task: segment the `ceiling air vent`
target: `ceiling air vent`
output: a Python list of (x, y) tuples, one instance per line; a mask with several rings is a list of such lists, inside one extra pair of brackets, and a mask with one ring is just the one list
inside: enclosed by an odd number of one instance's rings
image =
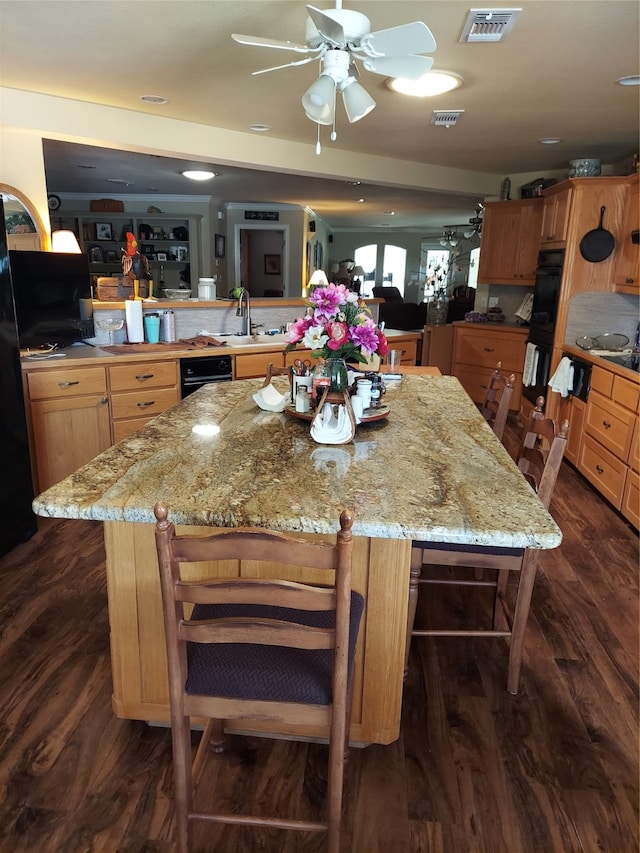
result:
[(459, 42), (479, 43), (500, 42), (510, 32), (522, 10), (518, 8), (503, 9), (471, 9), (463, 29)]
[(443, 110), (439, 111), (434, 109), (431, 119), (431, 124), (437, 126), (451, 127), (456, 125), (464, 112), (464, 110), (451, 110), (447, 111)]

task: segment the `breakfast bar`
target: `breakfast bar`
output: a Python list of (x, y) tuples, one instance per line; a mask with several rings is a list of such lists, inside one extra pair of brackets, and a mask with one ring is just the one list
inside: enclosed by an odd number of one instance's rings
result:
[[(309, 423), (288, 414), (259, 411), (252, 398), (262, 380), (244, 380), (203, 387), (36, 498), (33, 509), (41, 516), (97, 520), (104, 523), (113, 682), (113, 708), (119, 717), (164, 722), (169, 716), (161, 599), (154, 541), (153, 505), (164, 499), (179, 530), (205, 535), (210, 526), (252, 525), (324, 538), (335, 536), (342, 507), (355, 510), (353, 586), (366, 600), (357, 653), (351, 732), (352, 743), (391, 743), (399, 734), (412, 539), (549, 550), (561, 544), (560, 531), (456, 378), (409, 375), (387, 383), (388, 417), (358, 426), (354, 442), (338, 446), (317, 445), (310, 436)], [(324, 731), (287, 727), (262, 729), (256, 724), (251, 730), (292, 737), (323, 738)], [(251, 563), (236, 566), (239, 574), (252, 575)], [(284, 390), (287, 378), (277, 376), (274, 383)]]

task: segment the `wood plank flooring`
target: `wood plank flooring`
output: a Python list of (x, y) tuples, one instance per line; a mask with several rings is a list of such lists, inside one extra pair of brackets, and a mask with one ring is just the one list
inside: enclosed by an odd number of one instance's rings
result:
[[(401, 738), (395, 744), (351, 750), (346, 780), (343, 852), (358, 853), (633, 853), (638, 850), (638, 537), (571, 467), (564, 464), (551, 509), (565, 536), (562, 547), (543, 554), (527, 635), (520, 695), (506, 694), (507, 647), (501, 640), (414, 639), (404, 700)], [(101, 524), (42, 519), (36, 536), (0, 560), (0, 852), (58, 853), (167, 853), (174, 850), (170, 731), (114, 718), (110, 704), (109, 637)], [(322, 810), (326, 775), (324, 747), (276, 740), (235, 738), (231, 751), (207, 764), (200, 792), (206, 796), (219, 784), (221, 807), (271, 810), (311, 818)], [(211, 853), (306, 853), (323, 850), (323, 836), (201, 825), (196, 830), (197, 851)], [(422, 617), (434, 609), (460, 619), (464, 603), (455, 596), (436, 601), (420, 597)]]

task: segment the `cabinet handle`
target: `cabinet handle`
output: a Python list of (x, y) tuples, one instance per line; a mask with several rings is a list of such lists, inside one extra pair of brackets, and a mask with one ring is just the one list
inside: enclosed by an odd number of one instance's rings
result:
[(494, 352), (495, 350), (494, 348), (484, 347), (484, 351), (489, 352)]
[(154, 374), (140, 374), (135, 377), (138, 381), (139, 381), (143, 382), (154, 377)]
[(636, 279), (628, 277), (625, 279), (625, 283), (628, 284), (632, 284), (636, 281), (634, 280)]
[(80, 381), (65, 381), (63, 382), (59, 382), (58, 384), (61, 388), (74, 386), (80, 384)]
[(108, 399), (107, 397), (103, 397), (100, 402), (103, 404), (103, 405), (108, 403)]
[(604, 428), (607, 429), (611, 428), (611, 423), (607, 422), (608, 421), (603, 420), (602, 425), (603, 423)]
[(141, 408), (144, 408), (155, 405), (155, 401), (145, 401), (143, 402), (138, 402), (136, 405)]
[(597, 473), (602, 474), (604, 473), (604, 469), (601, 466), (597, 465), (596, 464), (596, 469)]

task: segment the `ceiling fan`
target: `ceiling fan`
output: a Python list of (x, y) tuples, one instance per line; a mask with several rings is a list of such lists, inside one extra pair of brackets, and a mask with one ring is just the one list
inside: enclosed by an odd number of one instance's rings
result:
[(290, 51), (304, 55), (304, 58), (253, 72), (254, 75), (319, 61), (321, 74), (302, 96), (302, 103), (307, 117), (318, 124), (318, 140), (315, 152), (320, 153), (320, 125), (332, 125), (331, 141), (337, 138), (335, 126), (335, 107), (337, 91), (341, 93), (346, 113), (350, 124), (360, 120), (375, 108), (376, 102), (360, 84), (357, 62), (361, 62), (365, 70), (388, 77), (419, 78), (429, 71), (433, 64), (433, 58), (421, 55), (435, 51), (437, 42), (426, 24), (418, 21), (372, 32), (370, 21), (364, 14), (342, 8), (342, 0), (336, 0), (336, 9), (321, 10), (310, 5), (306, 6), (309, 15), (306, 28), (306, 45), (233, 33), (232, 38), (240, 44)]

